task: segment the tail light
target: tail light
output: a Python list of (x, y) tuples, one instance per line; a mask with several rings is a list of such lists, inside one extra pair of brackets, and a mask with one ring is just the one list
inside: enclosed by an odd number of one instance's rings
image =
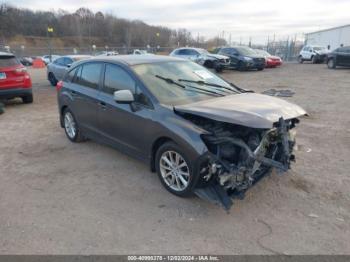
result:
[(16, 68), (14, 71), (15, 73), (19, 75), (23, 75), (23, 74), (27, 73), (27, 68), (25, 67), (19, 67), (21, 68)]
[(59, 90), (60, 92), (60, 90), (63, 86), (63, 81), (59, 81), (56, 86), (57, 93)]

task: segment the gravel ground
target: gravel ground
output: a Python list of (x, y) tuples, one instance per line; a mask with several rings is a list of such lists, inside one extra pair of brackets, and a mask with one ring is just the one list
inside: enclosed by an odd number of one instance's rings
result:
[(328, 70), (325, 65), (299, 64), (287, 64), (279, 68), (265, 70), (261, 72), (224, 72), (222, 76), (244, 88), (248, 88), (260, 92), (271, 88), (292, 90), (296, 94), (288, 99), (305, 108), (310, 116), (302, 120), (298, 128), (298, 141), (297, 162), (286, 175), (280, 176), (274, 173), (260, 182), (248, 192), (244, 201), (237, 200), (229, 215), (222, 209), (197, 198), (184, 199), (173, 196), (162, 187), (155, 174), (151, 173), (146, 165), (108, 147), (90, 141), (78, 144), (70, 143), (59, 125), (55, 89), (49, 86), (45, 76), (45, 70), (30, 70), (34, 84), (35, 103), (26, 106), (18, 101), (7, 102), (5, 114), (0, 116), (0, 254), (128, 254), (132, 253), (217, 254), (350, 254), (350, 175), (350, 69)]

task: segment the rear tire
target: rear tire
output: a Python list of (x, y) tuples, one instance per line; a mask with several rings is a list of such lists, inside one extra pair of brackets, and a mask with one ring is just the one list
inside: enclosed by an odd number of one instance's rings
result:
[(327, 65), (329, 69), (335, 69), (336, 68), (336, 64), (333, 58), (332, 58), (327, 61)]
[(256, 69), (259, 71), (265, 70), (264, 69), (264, 67), (261, 67)]
[(301, 65), (304, 61), (303, 59), (302, 56), (299, 56), (298, 59), (298, 61)]
[(317, 56), (314, 56), (311, 58), (312, 64), (317, 64), (318, 61)]
[(75, 117), (74, 116), (72, 112), (67, 108), (66, 108), (63, 113), (63, 126), (66, 134), (69, 140), (73, 142), (81, 142), (85, 140), (84, 136), (83, 136)]
[(26, 104), (33, 103), (33, 95), (31, 95), (33, 94), (22, 97), (23, 104), (24, 103)]
[(196, 180), (191, 163), (188, 158), (179, 146), (173, 142), (166, 142), (165, 144), (161, 145), (157, 151), (155, 159), (155, 165), (158, 176), (163, 186), (171, 193), (181, 197), (186, 197), (191, 196)]
[(58, 82), (58, 81), (54, 75), (54, 74), (50, 72), (48, 76), (49, 82), (50, 82), (52, 86), (56, 86)]

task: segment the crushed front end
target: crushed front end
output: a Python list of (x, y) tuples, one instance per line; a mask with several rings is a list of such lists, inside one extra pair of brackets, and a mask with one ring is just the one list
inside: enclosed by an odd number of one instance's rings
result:
[(232, 198), (238, 198), (242, 199), (246, 190), (271, 171), (274, 166), (281, 174), (290, 168), (290, 163), (296, 159), (293, 154), (293, 150), (295, 143), (295, 125), (300, 121), (296, 119), (285, 120), (281, 118), (274, 125), (272, 129), (257, 129), (226, 123), (215, 121), (200, 117), (194, 116), (187, 116), (188, 119), (211, 134), (201, 136), (209, 151), (202, 159), (198, 165), (198, 170), (200, 174), (198, 185), (195, 192), (198, 196), (209, 201), (222, 206), (227, 210), (232, 206)]

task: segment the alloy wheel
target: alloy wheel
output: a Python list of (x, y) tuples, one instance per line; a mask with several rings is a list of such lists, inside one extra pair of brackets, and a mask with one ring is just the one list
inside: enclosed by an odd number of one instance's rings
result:
[(174, 151), (166, 151), (161, 155), (160, 160), (160, 170), (162, 178), (166, 185), (175, 191), (181, 191), (185, 190), (188, 186), (190, 181), (190, 171), (188, 166), (184, 158), (178, 153)]
[(64, 117), (64, 125), (66, 132), (69, 137), (69, 138), (74, 139), (76, 135), (77, 130), (76, 129), (76, 124), (74, 119), (71, 113), (67, 111)]

